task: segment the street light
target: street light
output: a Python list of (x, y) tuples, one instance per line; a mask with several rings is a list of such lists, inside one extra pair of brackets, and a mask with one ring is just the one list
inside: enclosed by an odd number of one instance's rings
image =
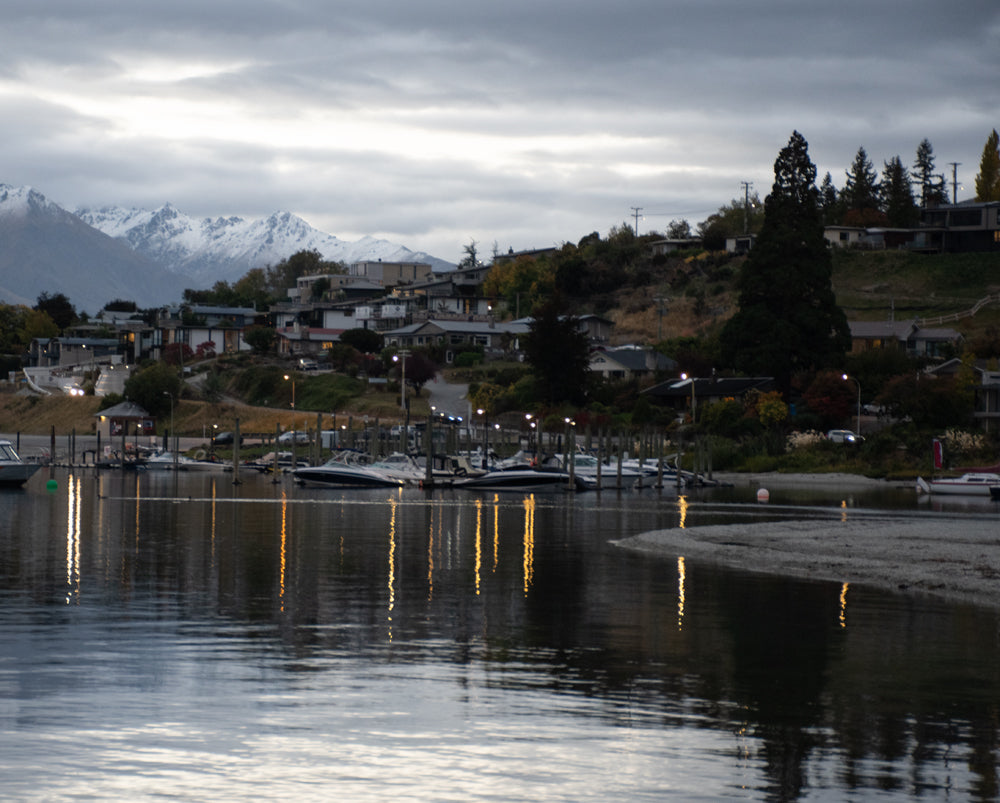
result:
[(689, 382), (691, 390), (691, 404), (692, 424), (696, 424), (696, 394), (695, 390), (696, 386), (695, 383), (696, 381), (694, 377), (690, 377), (685, 373), (681, 373), (681, 379)]
[(409, 350), (403, 349), (392, 357), (393, 362), (399, 363), (401, 368), (401, 408), (406, 409), (406, 378), (405, 371), (406, 359), (410, 354)]
[(291, 407), (294, 411), (295, 407), (295, 381), (294, 377), (287, 374), (285, 374), (283, 378), (287, 381), (291, 381), (292, 392)]
[(477, 414), (485, 417), (484, 418), (483, 430), (484, 438), (483, 453), (481, 463), (481, 468), (487, 471), (488, 467), (489, 435), (488, 429), (489, 425), (488, 412), (483, 408), (477, 408)]
[(860, 421), (861, 415), (861, 388), (860, 383), (856, 378), (845, 373), (841, 375), (844, 381), (850, 380), (854, 381), (857, 387), (857, 427), (856, 434), (860, 436), (861, 425)]

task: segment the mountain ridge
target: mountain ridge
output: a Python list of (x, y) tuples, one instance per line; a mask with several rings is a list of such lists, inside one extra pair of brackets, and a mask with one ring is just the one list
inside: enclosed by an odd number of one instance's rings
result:
[(250, 270), (276, 264), (302, 250), (317, 250), (325, 260), (348, 264), (365, 260), (427, 262), (437, 271), (453, 270), (454, 264), (382, 239), (367, 237), (351, 243), (316, 229), (295, 214), (283, 210), (255, 220), (234, 216), (197, 219), (187, 215), (168, 203), (153, 211), (112, 206), (70, 212), (30, 186), (17, 187), (0, 183), (0, 302), (34, 305), (40, 293), (63, 293), (79, 310), (95, 312), (115, 298), (135, 301), (142, 308), (178, 303), (184, 289), (207, 289), (219, 281), (236, 282)]

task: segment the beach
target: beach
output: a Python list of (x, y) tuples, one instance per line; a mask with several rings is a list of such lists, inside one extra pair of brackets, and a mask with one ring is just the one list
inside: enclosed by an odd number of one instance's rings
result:
[[(1000, 507), (994, 512), (968, 516), (931, 513), (912, 516), (845, 510), (840, 519), (820, 518), (668, 529), (644, 533), (614, 543), (622, 548), (672, 559), (679, 557), (754, 572), (870, 586), (904, 593), (929, 594), (988, 607), (1000, 608)], [(867, 487), (884, 481), (846, 475), (759, 475), (755, 477), (740, 475), (726, 480), (773, 489), (820, 482), (839, 487)]]

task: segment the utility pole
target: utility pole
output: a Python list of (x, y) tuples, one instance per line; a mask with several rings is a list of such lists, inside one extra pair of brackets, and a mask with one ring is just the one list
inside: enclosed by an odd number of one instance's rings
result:
[(635, 220), (635, 235), (637, 238), (639, 234), (638, 227), (639, 217), (642, 207), (630, 207), (633, 213)]
[(752, 182), (742, 181), (741, 186), (743, 187), (745, 196), (744, 209), (744, 234), (749, 235), (749, 190), (753, 186)]
[(957, 179), (957, 167), (962, 163), (955, 162), (951, 162), (950, 165), (952, 166), (953, 172), (952, 182), (953, 186), (953, 205), (957, 203), (957, 188), (958, 184)]

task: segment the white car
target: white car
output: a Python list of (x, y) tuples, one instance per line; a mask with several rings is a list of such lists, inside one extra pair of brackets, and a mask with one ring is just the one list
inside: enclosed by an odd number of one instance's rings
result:
[(849, 430), (829, 430), (826, 438), (835, 443), (859, 443), (864, 441), (863, 437)]
[(309, 442), (309, 432), (289, 430), (278, 436), (278, 443), (285, 444), (295, 443), (298, 444), (304, 444)]

